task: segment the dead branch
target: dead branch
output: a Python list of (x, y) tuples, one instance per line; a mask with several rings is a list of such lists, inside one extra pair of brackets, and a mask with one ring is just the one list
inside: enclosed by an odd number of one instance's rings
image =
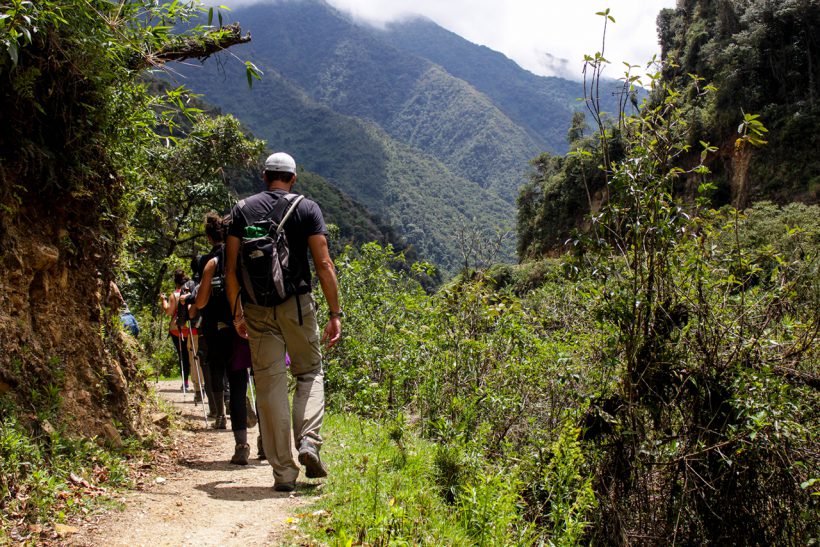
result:
[(802, 383), (817, 390), (820, 390), (820, 377), (814, 374), (782, 366), (773, 366), (772, 372), (789, 380)]

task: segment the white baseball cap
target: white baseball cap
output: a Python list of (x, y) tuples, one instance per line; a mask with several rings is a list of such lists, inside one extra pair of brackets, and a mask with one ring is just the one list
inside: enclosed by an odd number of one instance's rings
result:
[(278, 152), (270, 155), (265, 162), (265, 171), (274, 171), (281, 172), (296, 173), (296, 162), (289, 154), (282, 152)]

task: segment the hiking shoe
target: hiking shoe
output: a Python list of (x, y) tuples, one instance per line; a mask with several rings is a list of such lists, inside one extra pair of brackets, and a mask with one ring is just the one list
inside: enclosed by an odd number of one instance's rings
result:
[(252, 404), (251, 405), (250, 398), (246, 397), (247, 424), (247, 428), (250, 429), (256, 426), (258, 422), (257, 416)]
[(319, 447), (306, 438), (301, 441), (298, 457), (298, 462), (306, 467), (306, 478), (321, 478), (327, 476), (327, 471), (321, 461), (319, 454)]
[(264, 450), (264, 448), (261, 435), (259, 435), (257, 439), (257, 448), (258, 452), (257, 457), (260, 460), (265, 460), (266, 458)]
[(222, 415), (223, 416), (217, 416), (214, 421), (213, 425), (213, 429), (222, 430), (223, 430), (227, 428), (227, 420), (226, 416)]
[(249, 444), (245, 443), (240, 443), (235, 445), (235, 452), (233, 456), (230, 461), (231, 464), (240, 465), (247, 465), (250, 452)]
[(291, 492), (295, 490), (296, 486), (295, 481), (289, 482), (283, 482), (275, 483), (273, 487), (275, 491), (280, 492)]

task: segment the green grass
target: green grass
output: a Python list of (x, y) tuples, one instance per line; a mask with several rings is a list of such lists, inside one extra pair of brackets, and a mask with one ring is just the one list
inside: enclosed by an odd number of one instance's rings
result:
[(434, 461), (435, 445), (415, 438), (407, 438), (374, 422), (348, 415), (326, 415), (323, 458), (329, 465), (329, 475), (320, 498), (302, 520), (302, 530), (317, 540), (334, 545), (366, 544), (371, 545), (403, 545), (407, 544), (446, 545), (470, 545), (475, 544), (439, 493), (434, 480)]

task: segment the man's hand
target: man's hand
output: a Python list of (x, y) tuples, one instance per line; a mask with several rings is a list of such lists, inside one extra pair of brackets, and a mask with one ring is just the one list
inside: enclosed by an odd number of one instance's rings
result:
[(331, 317), (326, 326), (322, 337), (322, 341), (328, 348), (332, 348), (337, 343), (341, 337), (341, 319), (338, 317)]

